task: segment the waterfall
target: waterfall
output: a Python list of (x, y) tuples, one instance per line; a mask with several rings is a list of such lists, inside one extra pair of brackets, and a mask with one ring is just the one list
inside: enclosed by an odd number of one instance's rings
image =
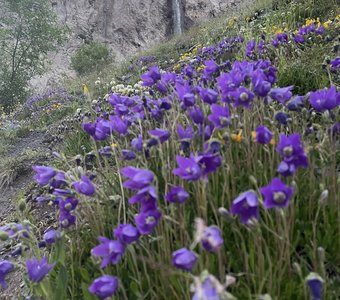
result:
[(173, 12), (173, 18), (174, 34), (176, 35), (180, 35), (182, 32), (182, 13), (181, 0), (172, 0)]

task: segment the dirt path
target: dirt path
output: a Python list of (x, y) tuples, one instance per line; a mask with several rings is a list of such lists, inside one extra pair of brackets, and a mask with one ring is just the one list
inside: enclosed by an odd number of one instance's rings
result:
[[(39, 163), (44, 163), (39, 156), (31, 158), (23, 159), (24, 153), (30, 150), (40, 152), (47, 148), (44, 142), (45, 138), (45, 133), (33, 132), (27, 136), (20, 139), (12, 148), (13, 150), (8, 153), (3, 159), (9, 158), (10, 159), (14, 159), (13, 167), (17, 167), (19, 168), (13, 181), (9, 186), (0, 188), (0, 226), (4, 225), (8, 222), (16, 222), (16, 205), (15, 201), (18, 195), (25, 192), (33, 181), (33, 177), (32, 164)], [(0, 288), (0, 300), (18, 299), (24, 286), (22, 275), (19, 270), (14, 270), (7, 278), (8, 287), (5, 291)], [(0, 241), (0, 259), (11, 259), (8, 246), (8, 243)], [(18, 165), (14, 164), (17, 159)]]

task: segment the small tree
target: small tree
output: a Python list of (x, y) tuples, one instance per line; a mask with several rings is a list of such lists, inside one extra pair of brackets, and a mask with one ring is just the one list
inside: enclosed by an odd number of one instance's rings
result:
[(0, 16), (0, 105), (4, 107), (5, 111), (9, 112), (17, 102), (23, 101), (27, 95), (27, 91), (28, 83), (32, 76), (42, 74), (45, 68), (45, 61), (48, 51), (53, 50), (56, 46), (62, 42), (64, 35), (64, 29), (59, 26), (56, 15), (51, 9), (50, 0), (0, 0), (0, 5), (1, 9)]
[(75, 54), (71, 59), (71, 67), (80, 75), (81, 75), (95, 71), (99, 71), (103, 67), (111, 63), (114, 59), (114, 53), (104, 44), (92, 41), (92, 42), (83, 45)]

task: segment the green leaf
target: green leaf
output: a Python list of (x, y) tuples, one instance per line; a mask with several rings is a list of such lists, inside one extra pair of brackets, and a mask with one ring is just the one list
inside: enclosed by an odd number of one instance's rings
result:
[(67, 292), (68, 280), (68, 276), (67, 271), (65, 267), (61, 265), (60, 264), (58, 270), (59, 268), (58, 274), (56, 280), (56, 287), (54, 293), (53, 291), (54, 298), (55, 300), (66, 299), (67, 299)]

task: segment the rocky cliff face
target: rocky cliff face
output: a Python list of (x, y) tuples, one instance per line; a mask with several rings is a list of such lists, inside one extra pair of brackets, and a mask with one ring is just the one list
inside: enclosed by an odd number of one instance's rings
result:
[(117, 59), (121, 61), (132, 54), (147, 48), (173, 34), (179, 31), (178, 26), (182, 26), (181, 31), (202, 21), (226, 11), (236, 5), (235, 1), (240, 5), (251, 0), (244, 1), (240, 0), (51, 0), (51, 5), (57, 14), (61, 23), (67, 25), (70, 29), (70, 36), (66, 44), (59, 49), (57, 54), (51, 56), (52, 65), (50, 72), (42, 77), (32, 80), (33, 86), (43, 88), (48, 85), (58, 82), (63, 73), (69, 76), (76, 75), (69, 68), (70, 58), (79, 47), (87, 40), (93, 40), (105, 43), (111, 47), (117, 55)]

